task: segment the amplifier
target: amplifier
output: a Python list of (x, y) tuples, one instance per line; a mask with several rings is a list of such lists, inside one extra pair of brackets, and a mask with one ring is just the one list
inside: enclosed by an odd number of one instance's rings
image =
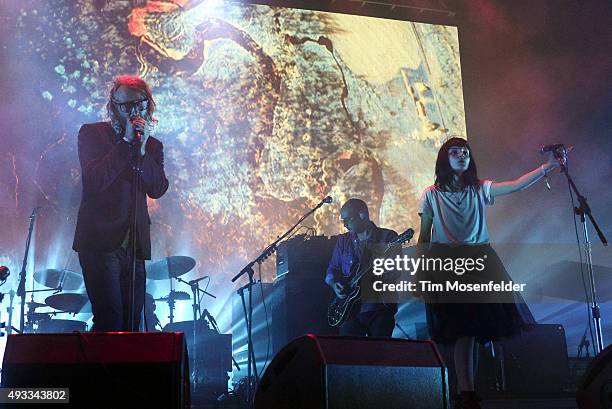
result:
[(292, 275), (304, 276), (307, 278), (313, 278), (311, 273), (314, 271), (325, 272), (337, 240), (337, 236), (328, 237), (326, 236), (312, 236), (298, 235), (279, 244), (276, 253), (276, 274), (277, 278), (288, 273)]

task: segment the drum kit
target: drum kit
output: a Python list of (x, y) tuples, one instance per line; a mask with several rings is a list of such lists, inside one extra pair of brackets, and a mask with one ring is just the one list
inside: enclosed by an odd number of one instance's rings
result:
[[(48, 288), (31, 292), (39, 292), (54, 291), (53, 295), (48, 296), (43, 303), (32, 300), (26, 303), (27, 307), (26, 320), (24, 327), (24, 332), (42, 333), (61, 332), (85, 331), (87, 327), (86, 322), (77, 320), (55, 318), (59, 314), (92, 314), (91, 306), (87, 294), (82, 292), (76, 292), (84, 287), (84, 280), (81, 273), (65, 269), (47, 269), (34, 272), (34, 281)], [(181, 322), (181, 330), (188, 329), (190, 333), (196, 331), (194, 322), (198, 321), (198, 327), (202, 323), (205, 317), (212, 324), (214, 318), (206, 311), (203, 317), (200, 311), (201, 294), (217, 297), (199, 288), (199, 281), (209, 277), (205, 276), (191, 281), (186, 281), (179, 277), (189, 272), (195, 267), (196, 263), (193, 258), (186, 256), (170, 256), (147, 264), (147, 278), (153, 280), (170, 280), (170, 292), (162, 297), (155, 298), (147, 292), (145, 299), (145, 319), (148, 331), (155, 331), (157, 326), (161, 327), (157, 318), (154, 313), (156, 302), (168, 303), (170, 313), (169, 316), (170, 322), (162, 329), (166, 331), (177, 331), (178, 327), (174, 327), (175, 307), (176, 302), (191, 300), (192, 296), (188, 292), (178, 291), (173, 288), (174, 280), (187, 284), (193, 291), (193, 302), (194, 321), (187, 321)], [(44, 308), (51, 308), (51, 311), (39, 312)]]
[[(63, 292), (65, 290), (72, 291), (81, 289), (83, 285), (83, 278), (80, 273), (64, 269), (47, 269), (34, 272), (34, 281), (48, 288), (31, 292), (43, 292), (54, 291), (53, 295), (47, 297), (44, 303), (36, 302), (32, 299), (27, 305), (26, 321), (24, 327), (24, 332), (39, 333), (85, 331), (87, 327), (86, 322), (77, 320), (54, 318), (59, 314), (67, 313), (74, 315), (81, 313), (91, 313), (91, 305), (86, 294), (81, 293)], [(38, 312), (42, 308), (51, 308), (53, 311)]]

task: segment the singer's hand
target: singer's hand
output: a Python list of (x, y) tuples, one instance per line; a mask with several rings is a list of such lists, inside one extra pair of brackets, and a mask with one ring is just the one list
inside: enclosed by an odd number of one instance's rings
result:
[(548, 152), (548, 159), (545, 165), (548, 168), (547, 173), (561, 166), (560, 162), (564, 160), (562, 157), (558, 157), (553, 150), (552, 152)]
[(148, 139), (150, 132), (150, 128), (147, 120), (139, 116), (135, 116), (126, 121), (126, 128), (125, 132), (124, 139), (130, 143), (134, 142), (136, 129), (141, 131), (140, 152), (141, 156), (144, 156), (146, 143)]

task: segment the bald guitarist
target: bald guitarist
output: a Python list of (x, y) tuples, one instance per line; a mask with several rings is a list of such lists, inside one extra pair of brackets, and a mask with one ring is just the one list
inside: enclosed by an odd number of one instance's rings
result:
[[(335, 248), (326, 273), (325, 281), (333, 290), (337, 297), (341, 298), (346, 296), (350, 290), (347, 283), (351, 277), (358, 273), (359, 265), (365, 266), (369, 263), (371, 256), (368, 246), (390, 243), (399, 237), (395, 231), (376, 226), (370, 219), (367, 204), (359, 199), (351, 198), (341, 207), (341, 219), (348, 232), (340, 235)], [(340, 335), (391, 337), (395, 323), (395, 314), (397, 310), (397, 304), (371, 303), (363, 303), (357, 301), (339, 327)]]

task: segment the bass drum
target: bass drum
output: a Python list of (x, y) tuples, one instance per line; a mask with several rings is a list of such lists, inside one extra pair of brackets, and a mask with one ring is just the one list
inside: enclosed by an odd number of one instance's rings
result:
[(54, 319), (50, 319), (46, 320), (43, 320), (38, 323), (37, 333), (68, 333), (76, 331), (81, 332), (85, 332), (87, 326), (86, 322), (76, 320)]
[[(164, 332), (184, 332), (188, 342), (190, 342), (193, 335), (193, 330), (194, 328), (193, 321), (181, 321), (167, 324), (163, 328)], [(216, 331), (212, 330), (209, 325), (205, 320), (201, 319), (196, 322), (198, 335), (205, 336), (211, 334), (216, 334)]]
[[(193, 347), (193, 321), (183, 321), (166, 324), (163, 329), (163, 332), (184, 332), (186, 341), (189, 350), (191, 351)], [(209, 324), (203, 319), (196, 321), (198, 341), (198, 346), (201, 346), (212, 336), (218, 335), (217, 332), (210, 328)]]

